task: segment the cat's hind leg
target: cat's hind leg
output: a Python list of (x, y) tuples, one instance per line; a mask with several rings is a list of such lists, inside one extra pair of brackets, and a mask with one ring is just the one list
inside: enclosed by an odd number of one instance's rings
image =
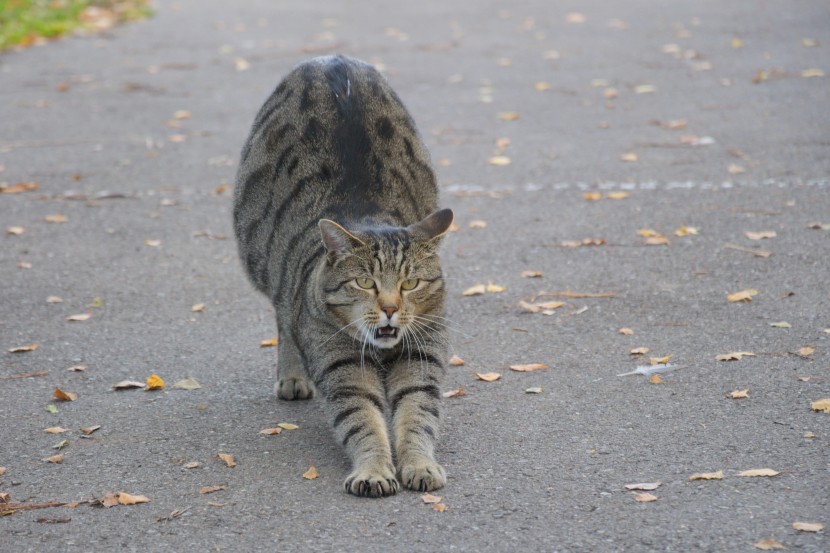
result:
[(288, 332), (281, 333), (278, 349), (277, 378), (274, 391), (278, 398), (284, 400), (302, 400), (311, 399), (314, 395), (314, 388), (309, 378), (298, 349)]

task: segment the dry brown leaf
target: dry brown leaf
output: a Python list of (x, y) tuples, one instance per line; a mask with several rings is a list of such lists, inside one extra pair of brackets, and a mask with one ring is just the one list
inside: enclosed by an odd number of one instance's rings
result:
[(755, 356), (755, 354), (751, 352), (729, 352), (731, 353), (721, 354), (716, 356), (715, 359), (718, 361), (736, 361), (740, 360), (745, 356)]
[(510, 365), (509, 368), (514, 371), (521, 372), (531, 372), (535, 371), (548, 369), (550, 367), (548, 365), (541, 363), (533, 363), (529, 364), (522, 364)]
[(90, 435), (101, 428), (101, 425), (92, 425), (94, 426), (85, 427), (81, 427), (80, 426), (79, 431), (86, 436)]
[(161, 244), (161, 240), (155, 239), (146, 239), (144, 242), (146, 246), (153, 247), (159, 247)]
[(33, 191), (39, 188), (39, 184), (36, 182), (19, 182), (13, 185), (0, 184), (0, 193), (11, 194), (15, 194), (24, 192)]
[(487, 224), (487, 222), (483, 220), (473, 220), (468, 223), (469, 228), (474, 228), (481, 229), (486, 228)]
[(259, 343), (260, 348), (269, 347), (273, 347), (278, 345), (278, 338), (274, 337), (269, 339), (263, 340)]
[(212, 501), (207, 502), (208, 507), (209, 506), (216, 507), (224, 507), (225, 505), (225, 503), (216, 502)]
[(441, 395), (445, 398), (458, 397), (463, 397), (467, 395), (464, 387), (461, 387), (445, 392)]
[(771, 477), (776, 476), (780, 474), (780, 472), (772, 469), (766, 468), (761, 469), (755, 469), (745, 470), (738, 473), (737, 476), (744, 477)]
[(814, 353), (815, 352), (815, 348), (808, 346), (804, 346), (798, 350), (798, 354), (802, 357), (808, 357)]
[(273, 427), (275, 428), (267, 428), (260, 431), (259, 432), (260, 434), (269, 435), (277, 435), (281, 433), (283, 429), (278, 427)]
[(13, 347), (8, 350), (9, 353), (22, 353), (35, 351), (39, 346), (38, 344), (34, 343), (28, 345)]
[(767, 538), (753, 544), (755, 548), (763, 550), (786, 549), (784, 545), (773, 538)]
[(513, 111), (509, 112), (502, 112), (498, 114), (498, 119), (505, 121), (515, 121), (520, 119), (520, 113)]
[(804, 78), (808, 78), (821, 77), (825, 76), (825, 72), (819, 68), (808, 68), (810, 69), (805, 69), (801, 71), (800, 75)]
[(634, 91), (637, 94), (646, 94), (653, 93), (657, 90), (655, 86), (650, 84), (644, 84), (635, 86)]
[(19, 236), (25, 233), (25, 228), (21, 226), (11, 226), (6, 228), (6, 234), (14, 236)]
[(615, 98), (619, 96), (619, 91), (615, 88), (611, 87), (607, 87), (603, 92), (603, 97), (610, 100)]
[(121, 390), (139, 388), (144, 388), (145, 384), (144, 382), (131, 380), (124, 380), (119, 382), (111, 387), (115, 390)]
[(732, 399), (741, 399), (746, 398), (748, 397), (749, 389), (745, 389), (741, 390), (735, 390), (731, 392), (730, 391), (729, 397)]
[(199, 489), (199, 494), (207, 494), (222, 490), (227, 489), (227, 485), (216, 485), (212, 486), (204, 486)]
[(449, 364), (453, 366), (462, 366), (466, 363), (463, 359), (456, 355), (454, 355), (449, 359)]
[(778, 234), (774, 231), (749, 231), (745, 232), (746, 237), (752, 240), (758, 240), (775, 238)]
[(552, 301), (532, 303), (521, 300), (518, 304), (523, 310), (534, 313), (552, 314), (554, 310), (565, 305), (565, 303), (560, 301)]
[(197, 461), (193, 461), (187, 463), (183, 465), (183, 468), (188, 469), (193, 469), (201, 467), (201, 463)]
[(236, 466), (236, 463), (232, 455), (225, 453), (218, 453), (216, 457), (224, 462), (228, 468), (232, 468)]
[(86, 321), (92, 317), (92, 314), (87, 312), (87, 313), (78, 314), (72, 315), (66, 318), (67, 321), (75, 322), (79, 322)]
[(146, 385), (146, 390), (150, 391), (151, 390), (159, 390), (164, 388), (165, 384), (162, 378), (155, 374), (153, 374), (147, 378)]
[(190, 111), (186, 110), (178, 110), (174, 113), (173, 118), (178, 120), (187, 119), (191, 118), (192, 115)]
[(573, 248), (585, 246), (600, 246), (605, 244), (607, 242), (603, 239), (596, 239), (587, 238), (580, 240), (567, 240), (560, 242), (560, 245), (564, 247)]
[(658, 374), (652, 374), (649, 378), (649, 383), (652, 384), (662, 384), (664, 383), (661, 376)]
[(65, 392), (59, 388), (56, 387), (53, 393), (54, 398), (63, 401), (73, 401), (78, 398), (78, 394), (70, 392)]
[(192, 312), (203, 312), (205, 308), (205, 304), (203, 303), (197, 303), (192, 306), (191, 309)]
[(748, 289), (732, 293), (727, 295), (728, 302), (747, 302), (752, 301), (752, 297), (759, 294), (759, 291), (754, 289)]
[(688, 480), (719, 480), (723, 479), (723, 472), (724, 471), (720, 470), (715, 472), (709, 473), (697, 473), (690, 476)]
[(645, 244), (650, 246), (655, 245), (667, 245), (670, 243), (667, 237), (662, 235), (655, 236), (649, 237), (645, 240)]
[(621, 161), (628, 162), (637, 162), (638, 160), (638, 155), (634, 152), (628, 152), (620, 155), (619, 158)]
[(435, 503), (437, 504), (433, 504), (432, 509), (439, 512), (443, 512), (447, 509), (447, 505), (442, 503)]
[(125, 492), (118, 492), (117, 496), (117, 500), (119, 504), (124, 505), (132, 505), (144, 503), (149, 503), (150, 499), (145, 496), (141, 495), (132, 495)]
[(506, 290), (506, 286), (496, 284), (492, 284), (494, 283), (488, 281), (488, 283), (485, 288), (487, 293), (500, 293), (505, 291)]
[(793, 528), (798, 531), (809, 532), (819, 532), (824, 528), (823, 524), (819, 523), (798, 522), (794, 522), (792, 525)]
[(640, 236), (646, 238), (661, 236), (661, 234), (656, 231), (652, 229), (639, 229), (635, 232)]
[(528, 270), (526, 271), (522, 271), (521, 273), (521, 277), (524, 278), (541, 278), (543, 275), (542, 271)]
[(424, 504), (437, 504), (442, 501), (443, 497), (434, 495), (427, 493), (420, 496), (421, 499)]
[(818, 412), (830, 413), (830, 398), (823, 398), (818, 400), (811, 402), (811, 410)]
[(69, 431), (68, 429), (64, 428), (57, 426), (59, 427), (50, 427), (43, 430), (46, 432), (52, 434), (58, 434), (63, 433)]
[(626, 490), (652, 491), (656, 489), (662, 485), (662, 482), (655, 482), (653, 483), (638, 483), (625, 485)]
[(656, 365), (660, 364), (664, 365), (668, 363), (673, 356), (674, 355), (667, 355), (669, 356), (661, 357), (651, 357), (649, 360), (651, 365)]
[(605, 199), (617, 200), (621, 200), (626, 199), (630, 196), (629, 192), (621, 191), (613, 191), (605, 194)]
[(599, 192), (586, 192), (582, 195), (585, 200), (594, 201), (598, 201), (602, 199), (602, 194)]
[(624, 335), (632, 335), (634, 334), (634, 330), (630, 328), (624, 327), (625, 328), (620, 328), (618, 331), (619, 334)]
[(49, 303), (63, 303), (64, 301), (61, 297), (52, 295), (54, 296), (48, 296), (46, 300), (48, 304)]
[(462, 296), (471, 296), (482, 295), (486, 293), (486, 286), (483, 284), (477, 284), (463, 291)]
[(652, 502), (658, 500), (657, 496), (647, 492), (634, 492), (635, 501), (640, 502)]
[(734, 175), (735, 174), (740, 174), (746, 172), (746, 169), (738, 164), (732, 163), (727, 168), (727, 172)]
[(70, 367), (69, 366), (66, 370), (70, 372), (83, 372), (88, 368), (87, 365), (81, 364), (77, 365), (74, 365)]
[(769, 323), (769, 326), (776, 328), (785, 328), (783, 329), (791, 328), (791, 324), (785, 321), (778, 321), (780, 322), (775, 322)]
[(552, 84), (548, 83), (549, 82), (539, 81), (541, 82), (536, 82), (534, 85), (534, 89), (537, 91), (541, 92), (550, 90), (553, 88)]
[(67, 216), (60, 214), (51, 214), (44, 217), (44, 221), (50, 223), (64, 223), (68, 221)]
[(5, 474), (7, 469), (4, 467), (0, 466), (0, 476), (6, 475)]
[(693, 235), (697, 235), (700, 233), (696, 227), (691, 227), (683, 225), (681, 227), (674, 231), (674, 235), (680, 237), (688, 236)]
[(501, 166), (505, 166), (511, 164), (511, 159), (506, 156), (501, 155), (497, 156), (490, 157), (488, 161), (489, 165)]
[(502, 374), (498, 373), (492, 372), (487, 373), (483, 373), (475, 372), (475, 375), (477, 379), (487, 382), (492, 382), (500, 379)]
[(629, 349), (629, 354), (632, 355), (643, 355), (649, 352), (650, 350), (649, 348), (645, 347), (637, 347), (639, 348), (634, 348), (630, 350)]
[(50, 463), (57, 464), (62, 463), (65, 459), (65, 458), (64, 454), (58, 454), (51, 456), (44, 459), (43, 460)]
[(320, 474), (314, 466), (311, 466), (302, 476), (304, 479), (311, 480), (319, 478)]

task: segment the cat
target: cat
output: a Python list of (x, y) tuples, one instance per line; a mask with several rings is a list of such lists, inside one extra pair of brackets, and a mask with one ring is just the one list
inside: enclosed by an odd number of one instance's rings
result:
[(446, 471), (433, 458), (440, 422), (440, 384), (446, 369), (448, 339), (444, 313), (445, 287), (437, 249), (454, 219), (451, 209), (438, 209), (438, 188), (428, 153), (405, 106), (376, 69), (358, 60), (339, 55), (315, 58), (300, 64), (279, 84), (257, 114), (242, 153), (236, 180), (233, 215), (240, 257), (253, 286), (269, 297), (275, 309), (279, 336), (276, 395), (283, 400), (309, 399), (318, 391), (335, 434), (351, 458), (352, 471), (344, 481), (345, 491), (360, 496), (379, 497), (395, 494), (401, 484), (411, 490), (432, 491), (445, 485)]

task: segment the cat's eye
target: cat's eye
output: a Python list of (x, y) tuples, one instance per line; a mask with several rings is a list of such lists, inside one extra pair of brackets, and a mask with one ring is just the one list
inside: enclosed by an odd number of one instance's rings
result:
[(355, 279), (356, 284), (363, 289), (370, 289), (375, 286), (375, 282), (370, 278), (363, 277)]
[(419, 279), (406, 279), (401, 284), (401, 289), (407, 291), (413, 290), (417, 287), (419, 283)]

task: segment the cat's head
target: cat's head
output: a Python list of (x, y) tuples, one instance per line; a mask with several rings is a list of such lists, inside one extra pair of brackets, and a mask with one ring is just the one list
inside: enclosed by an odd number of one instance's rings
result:
[(452, 224), (453, 214), (448, 208), (433, 213), (418, 223), (403, 228), (397, 227), (347, 230), (331, 220), (321, 220), (319, 225), (326, 252), (326, 262), (318, 280), (322, 299), (329, 311), (352, 337), (363, 343), (367, 343), (379, 348), (392, 348), (403, 340), (416, 349), (430, 328), (443, 326), (444, 283), (437, 251), (442, 238)]

